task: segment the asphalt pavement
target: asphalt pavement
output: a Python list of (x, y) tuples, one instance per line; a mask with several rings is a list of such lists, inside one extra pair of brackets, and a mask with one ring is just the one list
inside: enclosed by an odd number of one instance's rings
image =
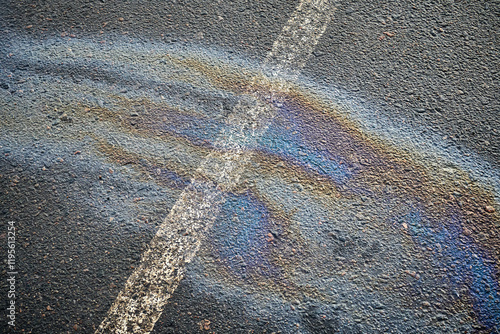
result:
[[(0, 245), (2, 260), (0, 331), (8, 333), (95, 333), (109, 316), (122, 295), (130, 305), (119, 314), (149, 314), (148, 305), (135, 304), (148, 288), (158, 283), (158, 299), (165, 298), (150, 333), (496, 333), (500, 332), (500, 181), (499, 52), (498, 41), (500, 1), (316, 1), (312, 13), (300, 1), (0, 1)], [(166, 276), (161, 276), (148, 262), (148, 250), (157, 256)], [(149, 333), (137, 320), (123, 332)], [(137, 272), (147, 273), (149, 278), (138, 285), (131, 284)], [(119, 332), (114, 321), (107, 332)], [(155, 240), (169, 240), (158, 249)]]

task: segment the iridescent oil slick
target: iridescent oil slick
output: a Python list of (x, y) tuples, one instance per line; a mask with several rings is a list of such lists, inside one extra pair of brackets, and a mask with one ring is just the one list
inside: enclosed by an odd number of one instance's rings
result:
[[(198, 46), (146, 44), (116, 40), (113, 46), (82, 40), (51, 40), (43, 48), (28, 39), (13, 45), (8, 63), (28, 65), (28, 79), (18, 87), (25, 92), (0, 96), (1, 108), (5, 111), (2, 121), (2, 145), (30, 148), (30, 141), (16, 137), (15, 133), (29, 132), (37, 141), (61, 146), (91, 138), (93, 150), (86, 153), (96, 160), (130, 168), (130, 178), (170, 189), (171, 202), (186, 185), (205, 156), (218, 148), (214, 145), (217, 135), (228, 125), (227, 118), (237, 101), (249, 94), (273, 106), (274, 110), (258, 143), (246, 149), (251, 158), (238, 187), (230, 193), (196, 260), (188, 268), (188, 278), (193, 285), (248, 305), (248, 316), (256, 317), (271, 305), (281, 305), (275, 316), (295, 322), (305, 321), (298, 305), (305, 301), (313, 303), (332, 324), (331, 331), (357, 327), (362, 332), (438, 332), (445, 325), (463, 332), (495, 332), (500, 322), (500, 248), (498, 211), (484, 208), (497, 208), (498, 188), (479, 182), (474, 176), (474, 163), (470, 168), (436, 148), (434, 160), (418, 152), (418, 139), (411, 144), (403, 139), (410, 135), (402, 125), (391, 132), (375, 131), (371, 125), (376, 110), (354, 110), (353, 103), (346, 107), (345, 96), (326, 87), (317, 87), (305, 78), (283, 85), (284, 78), (270, 80), (256, 70), (258, 66), (227, 52)], [(491, 181), (498, 185), (498, 171), (492, 167)], [(77, 76), (71, 75), (76, 67), (87, 69)], [(31, 88), (37, 99), (28, 99)]]

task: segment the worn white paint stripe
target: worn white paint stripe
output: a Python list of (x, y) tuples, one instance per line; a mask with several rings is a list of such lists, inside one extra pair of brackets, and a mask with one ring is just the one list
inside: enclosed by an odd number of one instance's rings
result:
[[(213, 224), (225, 199), (225, 192), (234, 188), (239, 183), (239, 176), (246, 165), (250, 157), (244, 148), (253, 146), (266, 128), (262, 121), (264, 115), (268, 121), (273, 112), (272, 106), (262, 101), (254, 93), (241, 99), (229, 117), (227, 130), (222, 132), (215, 143), (217, 150), (208, 155), (196, 172), (189, 186), (187, 186), (152, 240), (148, 249), (143, 255), (139, 266), (128, 279), (124, 288), (119, 294), (96, 333), (150, 333), (162, 312), (164, 307), (184, 276), (185, 265), (191, 261), (200, 247), (203, 237)], [(327, 26), (333, 10), (328, 1), (310, 1), (304, 0), (299, 5), (273, 46), (263, 65), (264, 72), (275, 78), (282, 75), (296, 76), (304, 65)]]

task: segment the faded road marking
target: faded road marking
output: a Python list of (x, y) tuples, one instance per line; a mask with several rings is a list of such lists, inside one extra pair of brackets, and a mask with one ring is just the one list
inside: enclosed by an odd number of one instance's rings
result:
[[(199, 248), (206, 231), (212, 226), (225, 200), (224, 192), (232, 189), (239, 183), (239, 176), (250, 158), (244, 149), (255, 143), (267, 126), (260, 119), (273, 114), (273, 107), (254, 96), (250, 95), (241, 99), (234, 109), (228, 120), (229, 126), (218, 138), (215, 145), (218, 149), (209, 155), (197, 170), (189, 186), (187, 186), (152, 240), (148, 249), (143, 255), (139, 266), (131, 275), (101, 324), (96, 333), (150, 333), (162, 312), (164, 307), (184, 276), (185, 264), (192, 260)], [(275, 42), (263, 65), (263, 71), (270, 73), (270, 77), (296, 76), (307, 61), (319, 39), (326, 29), (333, 10), (328, 1), (311, 1), (303, 0), (299, 5)]]

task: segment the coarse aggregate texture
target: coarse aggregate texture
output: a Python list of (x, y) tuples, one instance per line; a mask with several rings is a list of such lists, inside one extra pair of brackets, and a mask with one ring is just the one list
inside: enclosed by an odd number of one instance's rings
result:
[(276, 110), (276, 116), (256, 145), (247, 149), (251, 160), (237, 188), (230, 192), (218, 218), (153, 332), (158, 333), (263, 333), (375, 333), (498, 332), (500, 309), (499, 177), (498, 168), (498, 46), (496, 40), (499, 4), (495, 2), (337, 3), (337, 13), (301, 77), (286, 91), (275, 91), (272, 80), (250, 81), (259, 74), (259, 65), (297, 2), (148, 2), (29, 3), (24, 1), (3, 3), (0, 66), (0, 197), (2, 221), (14, 220), (18, 229), (18, 330), (36, 333), (92, 332), (97, 328), (158, 228), (205, 157), (219, 149), (213, 144), (235, 105), (249, 93), (249, 87)]
[(497, 1), (344, 1), (337, 6), (337, 19), (332, 22), (315, 52), (316, 57), (310, 60), (305, 72), (314, 77), (315, 81), (344, 88), (361, 98), (362, 103), (377, 102), (381, 107), (379, 112), (413, 125), (424, 125), (429, 131), (444, 134), (442, 140), (459, 147), (472, 149), (497, 166), (500, 160), (499, 76), (500, 56), (498, 50), (500, 23), (499, 14), (500, 6)]
[[(336, 15), (305, 71), (317, 81), (344, 88), (362, 98), (363, 102), (376, 101), (389, 110), (392, 117), (428, 127), (432, 131), (444, 132), (449, 143), (473, 149), (498, 166), (500, 148), (498, 110), (499, 56), (498, 52), (499, 6), (498, 1), (386, 1), (335, 1)], [(150, 1), (146, 3), (131, 1), (49, 1), (41, 2), (19, 1), (3, 1), (2, 8), (3, 27), (33, 36), (59, 35), (91, 38), (95, 40), (106, 40), (110, 34), (168, 43), (177, 42), (195, 42), (210, 46), (217, 45), (261, 60), (266, 55), (298, 1)]]

